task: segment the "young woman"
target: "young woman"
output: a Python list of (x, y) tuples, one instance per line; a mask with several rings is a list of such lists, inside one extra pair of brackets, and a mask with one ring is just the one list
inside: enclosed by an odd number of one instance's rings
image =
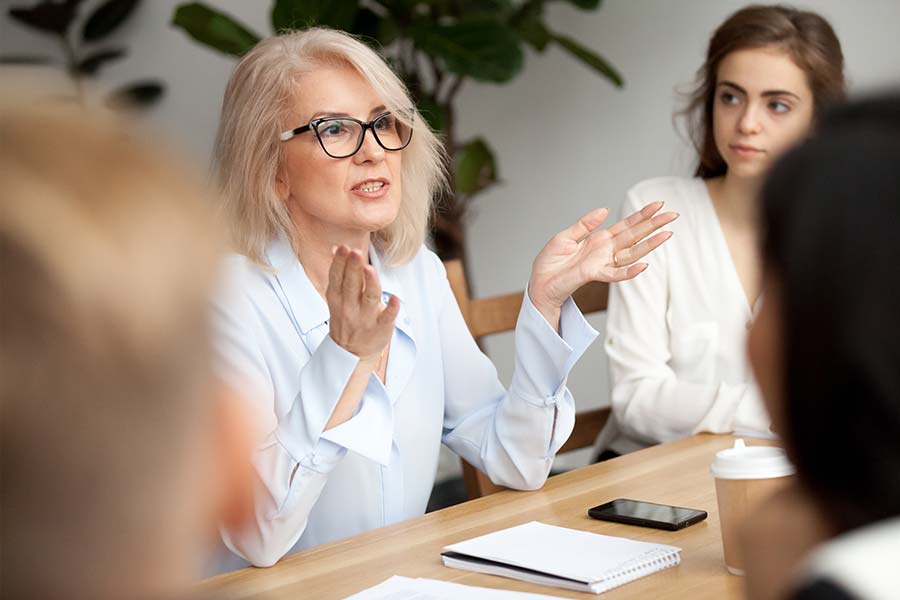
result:
[(217, 303), (223, 376), (251, 399), (262, 431), (254, 459), (260, 479), (252, 527), (223, 531), (228, 548), (256, 565), (271, 565), (291, 550), (306, 548), (423, 514), (434, 482), (440, 444), (444, 443), (501, 485), (532, 490), (544, 483), (554, 455), (572, 431), (575, 405), (565, 385), (568, 372), (595, 336), (569, 296), (588, 280), (612, 281), (635, 277), (646, 267), (638, 260), (670, 237), (668, 231), (646, 237), (676, 217), (654, 202), (611, 228), (600, 231), (607, 209), (597, 209), (551, 240), (535, 259), (516, 333), (516, 368), (509, 390), (503, 388), (489, 359), (475, 345), (453, 296), (440, 260), (423, 245), (433, 194), (442, 177), (440, 143), (415, 110), (403, 85), (382, 59), (362, 43), (341, 32), (313, 29), (264, 40), (241, 60), (226, 90), (216, 155), (224, 202), (235, 223), (234, 239), (239, 253), (229, 264), (230, 291)]
[(733, 14), (714, 32), (687, 113), (693, 117), (693, 134), (700, 161), (694, 178), (664, 177), (644, 181), (630, 190), (623, 208), (625, 215), (650, 201), (661, 201), (683, 216), (673, 226), (676, 238), (649, 258), (650, 269), (638, 279), (612, 286), (605, 346), (611, 369), (613, 417), (598, 442), (606, 458), (701, 431), (724, 432), (739, 429), (768, 431), (769, 423), (745, 358), (745, 342), (760, 292), (756, 193), (771, 162), (789, 147), (806, 137), (822, 107), (844, 97), (843, 61), (839, 42), (829, 24), (816, 14), (778, 6), (752, 6)]
[(825, 118), (813, 139), (784, 158), (773, 171), (762, 192), (763, 257), (766, 297), (749, 337), (749, 357), (773, 421), (797, 469), (797, 485), (769, 501), (745, 531), (748, 593), (751, 599), (894, 599), (900, 589), (900, 366), (900, 239), (900, 96), (894, 95), (855, 103)]

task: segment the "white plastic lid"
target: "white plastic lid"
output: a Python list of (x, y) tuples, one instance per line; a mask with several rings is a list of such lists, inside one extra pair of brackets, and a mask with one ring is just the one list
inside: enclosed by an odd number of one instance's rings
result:
[(761, 479), (781, 477), (794, 474), (795, 468), (787, 458), (785, 451), (781, 448), (769, 446), (746, 446), (744, 439), (738, 439), (732, 448), (718, 452), (710, 466), (710, 470), (714, 477), (722, 479)]

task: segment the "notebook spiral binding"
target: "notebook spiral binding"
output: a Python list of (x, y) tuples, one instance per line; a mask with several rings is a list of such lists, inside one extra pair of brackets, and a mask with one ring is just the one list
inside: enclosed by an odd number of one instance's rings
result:
[(666, 550), (655, 550), (626, 563), (616, 570), (603, 574), (599, 591), (606, 591), (655, 572), (676, 566), (680, 563), (680, 553)]

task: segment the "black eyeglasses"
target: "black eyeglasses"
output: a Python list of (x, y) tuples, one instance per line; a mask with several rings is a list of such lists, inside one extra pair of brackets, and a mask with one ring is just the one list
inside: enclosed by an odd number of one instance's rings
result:
[(362, 146), (366, 130), (371, 129), (377, 143), (386, 151), (398, 151), (403, 149), (411, 142), (412, 128), (399, 120), (390, 112), (385, 112), (366, 122), (350, 117), (325, 117), (313, 119), (306, 125), (280, 134), (281, 141), (287, 141), (294, 137), (310, 130), (314, 132), (322, 148), (327, 155), (334, 158), (344, 158), (354, 155)]

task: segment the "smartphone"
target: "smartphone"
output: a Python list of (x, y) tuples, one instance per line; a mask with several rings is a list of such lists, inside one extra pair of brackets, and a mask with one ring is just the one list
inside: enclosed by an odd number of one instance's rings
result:
[(699, 522), (707, 518), (707, 512), (699, 510), (620, 498), (588, 509), (588, 515), (596, 519), (641, 526), (675, 531)]

